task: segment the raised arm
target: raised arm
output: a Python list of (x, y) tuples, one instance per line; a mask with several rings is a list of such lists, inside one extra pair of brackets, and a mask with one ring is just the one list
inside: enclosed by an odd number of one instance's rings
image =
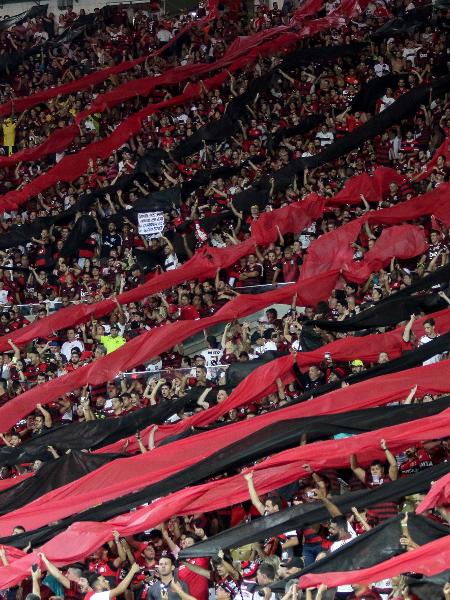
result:
[(352, 454), (350, 457), (350, 465), (351, 469), (355, 475), (360, 481), (364, 483), (366, 479), (366, 474), (364, 469), (358, 466), (358, 463), (356, 454)]
[(43, 415), (44, 419), (44, 423), (47, 428), (50, 428), (52, 425), (52, 418), (50, 413), (49, 413), (40, 403), (36, 405), (37, 410)]
[(41, 598), (40, 582), (42, 574), (41, 575), (41, 571), (38, 567), (36, 570), (31, 569), (32, 589), (32, 594), (36, 595), (39, 598)]
[(386, 458), (389, 464), (389, 476), (392, 481), (397, 480), (398, 476), (398, 469), (397, 462), (392, 452), (388, 449), (386, 441), (383, 438), (380, 442), (381, 448), (385, 451)]
[(405, 400), (402, 404), (407, 405), (411, 404), (414, 398), (417, 391), (418, 385), (417, 387), (417, 383), (413, 388), (411, 388), (410, 392)]
[(21, 355), (20, 353), (20, 349), (16, 346), (12, 340), (13, 339), (8, 339), (8, 343), (14, 352), (14, 354), (13, 359), (16, 361), (20, 360)]
[(244, 479), (246, 480), (251, 501), (254, 506), (262, 516), (265, 514), (265, 506), (261, 501), (256, 491), (253, 480), (253, 471), (248, 473), (244, 474)]
[(48, 559), (44, 553), (39, 553), (39, 556), (42, 561), (43, 562), (48, 573), (52, 576), (66, 589), (70, 589), (70, 581), (52, 562)]
[(444, 291), (440, 291), (439, 290), (438, 295), (443, 299), (450, 305), (450, 298), (446, 295)]
[(322, 502), (329, 513), (331, 517), (343, 516), (340, 510), (327, 496), (325, 491), (321, 488), (316, 488), (314, 491), (315, 497)]
[(140, 567), (137, 563), (133, 563), (129, 571), (123, 580), (119, 584), (119, 585), (109, 591), (109, 598), (110, 600), (122, 594), (126, 591), (135, 575), (140, 571)]
[(405, 327), (402, 337), (403, 341), (407, 343), (411, 341), (411, 330), (413, 326), (415, 320), (415, 316), (413, 313), (410, 317), (410, 319)]

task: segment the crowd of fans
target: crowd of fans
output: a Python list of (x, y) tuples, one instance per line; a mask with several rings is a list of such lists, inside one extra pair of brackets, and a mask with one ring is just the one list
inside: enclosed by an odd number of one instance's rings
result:
[[(0, 335), (6, 336), (62, 307), (114, 297), (116, 308), (107, 316), (60, 331), (21, 349), (9, 338), (10, 350), (0, 357), (0, 407), (27, 390), (105, 356), (142, 333), (171, 322), (209, 317), (245, 289), (294, 282), (301, 276), (303, 260), (311, 241), (373, 209), (393, 206), (448, 181), (449, 168), (443, 156), (426, 178), (418, 178), (450, 130), (450, 106), (446, 97), (436, 99), (362, 147), (297, 179), (284, 191), (271, 192), (267, 211), (298, 202), (311, 191), (329, 197), (339, 191), (349, 177), (388, 165), (406, 178), (403, 186), (393, 182), (381, 202), (372, 204), (362, 195), (360, 205), (329, 209), (305, 231), (293, 231), (267, 246), (255, 246), (255, 251), (228, 268), (218, 270), (215, 279), (189, 281), (139, 302), (121, 305), (116, 297), (164, 271), (176, 269), (201, 246), (230, 247), (248, 238), (262, 208), (253, 205), (249, 212), (238, 210), (232, 199), (259, 178), (286, 165), (295, 158), (312, 156), (369, 119), (371, 114), (352, 111), (352, 99), (368, 80), (390, 73), (401, 75), (397, 85), (377, 100), (375, 112), (381, 112), (409, 90), (447, 71), (448, 14), (436, 11), (431, 21), (411, 32), (368, 44), (361, 54), (325, 64), (314, 63), (286, 74), (281, 68), (271, 87), (257, 96), (237, 134), (177, 162), (164, 162), (160, 174), (97, 201), (88, 213), (96, 219), (97, 231), (81, 242), (78, 253), (70, 259), (59, 256), (73, 225), (53, 225), (28, 243), (0, 252)], [(20, 587), (4, 591), (6, 599), (19, 600), (27, 591), (41, 597), (106, 600), (123, 594), (126, 599), (206, 600), (213, 589), (217, 600), (263, 596), (265, 600), (276, 600), (268, 585), (300, 570), (405, 508), (411, 511), (417, 498), (342, 515), (330, 496), (350, 490), (376, 487), (449, 459), (445, 439), (410, 447), (395, 456), (381, 439), (387, 462), (377, 461), (366, 471), (352, 455), (346, 469), (316, 473), (307, 465), (310, 474), (284, 495), (275, 492), (260, 500), (250, 472), (245, 473), (251, 502), (213, 513), (173, 519), (150, 532), (126, 538), (113, 531), (113, 539), (84, 562), (61, 571), (41, 554), (41, 566), (49, 575), (43, 583), (39, 567)], [(267, 351), (302, 352), (301, 333), (306, 320), (323, 319), (341, 321), (377, 304), (382, 299), (449, 262), (448, 232), (440, 223), (422, 217), (430, 244), (426, 254), (406, 261), (392, 260), (390, 266), (373, 273), (363, 285), (348, 284), (314, 307), (286, 309), (285, 314), (271, 307), (257, 323), (233, 321), (220, 334), (204, 331), (204, 349), (190, 356), (181, 344), (136, 368), (136, 374), (74, 391), (49, 404), (38, 404), (34, 412), (0, 436), (3, 445), (15, 447), (59, 424), (120, 417), (138, 409), (174, 400), (198, 388), (198, 399), (167, 419), (173, 423), (225, 400), (226, 366), (255, 359)], [(61, 46), (47, 45), (8, 73), (0, 90), (1, 102), (56, 86), (121, 61), (144, 56), (163, 46), (189, 21), (205, 16), (205, 7), (173, 17), (164, 16), (154, 2), (148, 10), (130, 11), (121, 6), (106, 17), (99, 12), (94, 30)], [(105, 160), (92, 160), (86, 173), (72, 184), (58, 183), (0, 218), (2, 234), (74, 206), (83, 193), (105, 187), (132, 173), (139, 157), (152, 147), (170, 151), (202, 126), (223, 115), (229, 102), (244, 91), (253, 77), (277, 68), (281, 57), (270, 57), (230, 75), (223, 85), (192, 102), (156, 113), (145, 122), (140, 132)], [(136, 78), (161, 74), (178, 65), (212, 62), (223, 56), (233, 39), (287, 22), (296, 7), (288, 0), (281, 7), (260, 5), (252, 18), (242, 6), (231, 19), (223, 12), (207, 26), (192, 26), (188, 40), (174, 52), (150, 58), (132, 70), (114, 76), (97, 86), (43, 103), (3, 121), (3, 155), (40, 145), (51, 133), (74, 122), (75, 116), (98, 96)], [(330, 513), (331, 522), (316, 524), (224, 553), (212, 561), (206, 558), (178, 562), (178, 551), (234, 525), (299, 503), (322, 502)], [(85, 120), (75, 141), (63, 152), (0, 170), (1, 193), (25, 186), (63, 158), (112, 133), (126, 117), (148, 104), (181, 94), (187, 82), (156, 88), (148, 98), (138, 97)], [(143, 196), (185, 182), (198, 172), (221, 166), (240, 166), (239, 174), (203, 185), (166, 216), (163, 236), (151, 239), (139, 233), (135, 223), (108, 219)], [(373, 366), (356, 357), (349, 364), (338, 363), (327, 352), (323, 361), (298, 374), (295, 382), (285, 387), (278, 379), (276, 393), (224, 415), (222, 423), (231, 423), (270, 411), (323, 384), (338, 381)], [(391, 5), (375, 2), (341, 29), (326, 31), (302, 42), (307, 45), (338, 46), (356, 40), (364, 41), (393, 14), (403, 14), (415, 6), (398, 0)], [(63, 32), (78, 16), (73, 12), (34, 19), (0, 33), (1, 54), (25, 51)], [(413, 598), (402, 578), (364, 586), (299, 591), (293, 578), (281, 599), (310, 598)], [(269, 143), (273, 134), (312, 114), (323, 114), (326, 122), (308, 133), (284, 139), (276, 150)], [(432, 319), (425, 323), (422, 337), (413, 337), (414, 316), (404, 325), (404, 350), (429, 342), (440, 334)], [(381, 227), (364, 227), (355, 246), (354, 261), (360, 261), (381, 232)], [(134, 250), (145, 250), (162, 264), (148, 274), (140, 269)], [(40, 468), (40, 463), (11, 465), (0, 470), (2, 480)], [(192, 248), (184, 232), (184, 254), (177, 253), (168, 235), (181, 230), (196, 234)], [(229, 210), (229, 216), (209, 234), (201, 227), (202, 218)], [(324, 344), (353, 333), (316, 330)], [(137, 435), (141, 453), (154, 449), (155, 426), (147, 440)], [(431, 394), (416, 398), (414, 387), (405, 403), (434, 401)], [(405, 528), (401, 544), (408, 550), (417, 546)], [(383, 351), (377, 361), (381, 364), (392, 358)], [(447, 356), (438, 354), (426, 362), (437, 362)], [(0, 551), (0, 559), (8, 565), (6, 554)], [(448, 583), (442, 594), (450, 598)], [(49, 450), (57, 459), (58, 447)]]

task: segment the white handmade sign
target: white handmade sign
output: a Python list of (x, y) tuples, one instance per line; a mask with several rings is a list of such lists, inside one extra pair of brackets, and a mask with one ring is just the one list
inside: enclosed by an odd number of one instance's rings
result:
[(159, 237), (164, 229), (164, 213), (160, 211), (158, 212), (152, 212), (138, 213), (138, 228), (139, 234), (146, 235), (153, 237)]

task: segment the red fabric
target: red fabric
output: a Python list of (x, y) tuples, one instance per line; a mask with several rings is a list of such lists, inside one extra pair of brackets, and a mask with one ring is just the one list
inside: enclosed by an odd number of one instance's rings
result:
[(355, 242), (359, 234), (364, 218), (363, 216), (319, 237), (310, 244), (307, 254), (302, 267), (302, 277), (312, 277), (314, 274), (323, 273), (330, 268), (350, 270), (355, 250), (352, 248), (351, 243)]
[[(117, 529), (121, 535), (126, 536), (151, 528), (174, 515), (203, 513), (241, 502), (248, 499), (247, 483), (240, 474), (235, 476), (185, 489), (153, 502), (151, 506), (143, 507), (132, 513), (127, 513), (104, 523), (76, 523), (44, 545), (42, 549), (50, 560), (59, 566), (75, 562), (91, 553), (110, 537), (112, 529)], [(315, 443), (313, 458), (309, 446), (297, 447), (277, 454), (253, 467), (255, 486), (259, 494), (263, 494), (287, 484), (306, 474), (303, 466), (307, 461), (315, 469), (343, 467), (348, 464), (350, 454), (357, 452), (363, 466), (384, 455), (378, 441), (383, 438), (387, 440), (392, 451), (396, 452), (413, 443), (448, 436), (450, 432), (450, 409), (438, 415), (336, 441), (332, 440)], [(155, 480), (145, 466), (154, 462), (158, 452), (170, 463), (174, 444), (130, 459), (114, 461), (111, 466), (122, 469), (118, 479), (103, 478), (104, 485), (115, 486), (118, 494), (126, 493), (123, 483), (133, 463), (137, 475), (146, 482)], [(9, 587), (26, 577), (33, 562), (40, 562), (36, 552), (16, 561), (9, 567), (0, 568), (0, 588)], [(450, 363), (446, 362), (418, 369), (423, 375), (411, 380), (419, 381), (423, 378), (430, 382), (431, 388), (437, 379), (449, 377)], [(54, 512), (52, 507), (41, 499), (23, 509), (21, 517), (33, 507), (37, 517), (46, 522), (60, 518), (60, 512)], [(96, 484), (89, 495), (91, 503), (101, 503), (105, 488)], [(223, 436), (223, 429), (196, 436), (194, 440), (181, 440), (175, 444), (186, 443), (190, 453), (199, 437), (210, 434)], [(10, 514), (0, 518), (2, 536), (6, 527), (11, 528), (16, 520), (9, 522)], [(360, 399), (362, 394), (360, 388), (365, 382), (343, 391)], [(76, 499), (68, 493), (64, 505), (76, 503)], [(398, 382), (404, 385), (405, 373), (396, 376)], [(382, 381), (392, 380), (392, 376), (385, 376)], [(232, 432), (236, 425), (225, 428)], [(31, 521), (27, 519), (28, 527), (32, 529)], [(110, 465), (98, 469), (97, 474)], [(320, 404), (322, 397), (318, 401), (307, 402)], [(370, 581), (383, 578), (374, 576)], [(248, 427), (253, 419), (244, 423)], [(373, 392), (373, 382), (369, 382), (371, 388)]]
[[(278, 376), (286, 384), (294, 380), (290, 357), (282, 357), (258, 368), (247, 377), (245, 383), (241, 382), (228, 398), (218, 406), (209, 409), (184, 421), (182, 425), (163, 425), (159, 427), (156, 437), (157, 443), (169, 436), (180, 433), (184, 429), (197, 425), (205, 426), (210, 424), (233, 408), (248, 405), (276, 390), (275, 380)], [(399, 327), (394, 330), (384, 334), (373, 334), (362, 337), (350, 337), (337, 340), (317, 350), (309, 352), (302, 352), (297, 354), (297, 363), (303, 370), (314, 364), (320, 364), (323, 359), (324, 352), (329, 352), (336, 362), (349, 362), (357, 358), (367, 363), (376, 362), (380, 352), (386, 352), (391, 359), (399, 357), (408, 346), (402, 341), (403, 327)], [(437, 331), (447, 331), (450, 327), (450, 310), (446, 309), (415, 320), (413, 331), (418, 338), (422, 335), (424, 321), (431, 317), (435, 319)], [(101, 449), (97, 452), (120, 452), (124, 439)], [(131, 436), (128, 440), (130, 453), (139, 450), (135, 436)], [(149, 426), (142, 434), (143, 437), (149, 434), (153, 426)], [(343, 411), (352, 409), (349, 404)], [(335, 412), (342, 412), (339, 407)]]
[[(178, 284), (187, 279), (204, 278), (214, 276), (217, 269), (227, 267), (249, 252), (255, 242), (260, 244), (267, 243), (278, 238), (274, 225), (275, 219), (279, 224), (280, 230), (284, 233), (295, 229), (285, 229), (285, 224), (290, 225), (288, 215), (293, 219), (297, 226), (301, 224), (301, 210), (307, 211), (313, 218), (322, 201), (319, 195), (311, 194), (300, 203), (292, 205), (292, 213), (290, 208), (284, 213), (280, 211), (264, 214), (260, 216), (268, 230), (266, 235), (262, 230), (262, 225), (254, 224), (252, 230), (255, 240), (244, 243), (224, 251), (213, 249), (207, 251), (214, 261), (213, 265), (206, 260), (205, 249), (196, 252), (194, 257), (177, 270), (157, 276), (147, 283), (119, 296), (119, 301), (124, 304), (141, 300), (145, 297)], [(7, 341), (9, 337), (20, 347), (38, 337), (46, 337), (54, 331), (88, 321), (91, 316), (100, 317), (110, 313), (115, 305), (110, 299), (90, 305), (79, 305), (60, 310), (55, 314), (39, 320), (10, 334), (0, 337), (0, 352), (10, 349)], [(315, 260), (316, 266), (332, 260), (336, 268), (342, 268), (339, 260), (334, 261), (333, 240), (331, 236), (330, 243), (324, 246), (325, 253), (320, 254), (320, 246)], [(386, 215), (392, 220), (390, 208), (370, 214), (376, 217), (380, 215)], [(395, 172), (388, 169), (383, 169), (383, 174), (388, 176), (389, 181)], [(314, 253), (316, 246), (314, 242), (308, 253)], [(378, 180), (377, 173), (382, 169), (378, 169), (375, 173), (374, 179)], [(353, 258), (349, 250), (347, 261)], [(303, 277), (308, 272), (303, 266)], [(314, 264), (310, 273), (314, 275)], [(396, 220), (401, 222), (403, 215)], [(354, 239), (357, 235), (355, 226)], [(269, 238), (269, 230), (273, 238)], [(386, 187), (382, 185), (380, 191)], [(327, 235), (332, 236), (333, 232)]]
[[(292, 48), (298, 40), (343, 22), (345, 17), (335, 15), (342, 13), (335, 12), (324, 18), (310, 23), (296, 33), (290, 32), (289, 27), (281, 26), (241, 39), (238, 50), (232, 45), (223, 58), (210, 65), (189, 65), (172, 69), (160, 77), (149, 77), (126, 83), (111, 92), (98, 96), (93, 104), (85, 111), (76, 116), (78, 123), (94, 112), (102, 111), (139, 94), (148, 95), (155, 86), (182, 81), (187, 77), (199, 76), (214, 69), (222, 69), (220, 73), (204, 82), (208, 90), (221, 85), (228, 75), (222, 71), (224, 67), (230, 65), (228, 70), (233, 71), (251, 64), (259, 57), (284, 52)], [(69, 182), (73, 181), (85, 173), (90, 159), (106, 158), (116, 149), (125, 143), (130, 136), (140, 131), (142, 120), (164, 108), (189, 101), (203, 93), (203, 88), (197, 83), (188, 86), (183, 94), (143, 109), (124, 120), (116, 130), (106, 139), (91, 143), (77, 154), (66, 157), (51, 169), (39, 176), (23, 188), (5, 194), (0, 203), (0, 211), (11, 210), (60, 181)], [(258, 47), (261, 41), (272, 37), (276, 38), (265, 43)], [(346, 0), (356, 7), (358, 0)]]
[(68, 95), (101, 83), (111, 76), (127, 71), (144, 62), (151, 57), (158, 56), (174, 44), (177, 39), (194, 26), (200, 26), (214, 19), (217, 15), (218, 0), (210, 0), (208, 4), (208, 15), (199, 20), (189, 23), (183, 28), (166, 44), (148, 56), (144, 56), (134, 60), (122, 62), (118, 65), (97, 71), (83, 77), (75, 81), (35, 93), (29, 96), (19, 97), (0, 105), (0, 116), (4, 117), (22, 112), (58, 96)]
[(399, 575), (400, 573), (415, 572), (419, 571), (422, 575), (431, 576), (445, 571), (450, 563), (450, 535), (424, 545), (410, 552), (407, 552), (371, 567), (354, 571), (321, 573), (304, 575), (300, 580), (300, 587), (305, 588), (318, 586), (323, 583), (330, 587), (354, 583), (369, 584), (375, 581), (379, 581)]
[(127, 371), (147, 361), (206, 328), (249, 315), (274, 303), (291, 303), (293, 296), (297, 293), (299, 303), (305, 305), (315, 305), (319, 300), (328, 298), (337, 281), (337, 272), (327, 272), (323, 277), (315, 277), (311, 280), (305, 279), (288, 286), (256, 296), (240, 296), (227, 303), (213, 316), (192, 321), (179, 321), (141, 334), (110, 354), (67, 374), (28, 390), (16, 397), (0, 408), (0, 419), (5, 430), (11, 427), (21, 418), (29, 414), (43, 398), (48, 403), (73, 390), (89, 384), (99, 385), (114, 378), (118, 373)]
[[(182, 95), (173, 97), (168, 100), (146, 107), (130, 116), (121, 123), (109, 137), (90, 144), (74, 155), (67, 156), (48, 171), (39, 176), (22, 188), (3, 195), (0, 204), (0, 211), (17, 208), (31, 197), (35, 196), (60, 181), (70, 182), (75, 180), (86, 172), (91, 158), (107, 158), (116, 149), (126, 142), (134, 134), (140, 131), (143, 119), (157, 112), (162, 109), (177, 105), (201, 96), (203, 89), (200, 84), (196, 83), (188, 86)], [(227, 77), (228, 73), (222, 72), (209, 79), (203, 81), (204, 86), (209, 90), (219, 87)]]
[(440, 156), (444, 156), (447, 164), (450, 159), (450, 139), (446, 138), (441, 145), (435, 152), (433, 158), (429, 162), (426, 168), (420, 175), (415, 177), (414, 180), (419, 181), (430, 176)]
[(297, 8), (292, 17), (291, 23), (296, 22), (301, 22), (305, 17), (313, 15), (318, 13), (322, 6), (322, 0), (312, 0), (309, 2), (307, 2), (298, 8)]
[[(406, 398), (414, 381), (418, 386), (418, 393), (445, 393), (448, 389), (447, 381), (450, 374), (450, 360), (423, 367), (418, 367), (404, 372), (387, 375), (377, 379), (378, 386), (371, 380), (333, 391), (317, 398), (248, 420), (203, 433), (192, 438), (185, 438), (157, 448), (150, 453), (112, 462), (76, 481), (52, 491), (26, 506), (0, 517), (0, 536), (8, 534), (17, 522), (29, 530), (81, 511), (97, 503), (107, 501), (162, 479), (194, 464), (201, 459), (269, 424), (284, 419), (340, 413), (356, 409), (375, 407)], [(292, 357), (288, 356), (262, 366), (240, 383), (228, 399), (216, 406), (172, 426), (164, 426), (162, 437), (179, 434), (191, 426), (201, 426), (215, 420), (230, 409), (247, 403), (247, 399), (253, 396), (255, 383), (270, 390), (276, 378), (290, 372), (292, 365)], [(385, 434), (381, 430), (346, 440), (354, 450), (339, 453), (342, 448), (333, 440), (315, 444), (314, 457), (308, 445), (304, 447), (303, 461), (296, 466), (297, 477), (302, 476), (298, 471), (305, 462), (309, 462), (316, 470), (341, 467), (347, 464), (349, 454), (354, 451), (360, 453), (364, 460), (368, 462), (379, 453), (379, 440), (385, 436), (393, 450), (402, 449), (400, 441), (395, 447), (394, 427)], [(450, 421), (443, 416), (450, 416), (450, 409), (431, 420), (436, 429), (433, 434), (423, 432), (415, 437), (415, 428), (419, 424), (429, 423), (427, 419), (411, 423), (402, 424), (402, 443), (409, 439), (408, 444), (448, 436), (450, 432)], [(287, 477), (295, 471), (289, 471), (289, 461), (284, 458), (294, 456), (298, 448), (294, 448), (271, 458), (258, 466), (278, 463), (278, 457), (283, 457)], [(283, 486), (288, 480), (272, 481), (265, 480), (268, 490)], [(229, 495), (229, 504), (234, 504), (234, 499)], [(443, 427), (446, 433), (441, 435), (439, 427)], [(192, 508), (192, 513), (204, 511)], [(371, 443), (363, 444), (366, 439)]]
[(32, 161), (40, 159), (50, 154), (63, 151), (79, 134), (79, 128), (75, 125), (71, 125), (54, 131), (43, 143), (32, 148), (27, 148), (21, 151), (15, 153), (9, 156), (0, 156), (0, 168), (5, 168), (13, 166), (21, 162)]
[(404, 177), (400, 175), (394, 170), (387, 167), (378, 167), (374, 172), (372, 176), (366, 173), (349, 178), (345, 183), (343, 189), (326, 202), (331, 206), (336, 206), (344, 204), (357, 205), (362, 203), (360, 196), (362, 194), (368, 202), (377, 202), (383, 199), (383, 195), (388, 191), (390, 183), (394, 182), (399, 185), (406, 181)]
[(438, 507), (450, 507), (450, 474), (446, 475), (433, 484), (429, 492), (417, 507), (416, 509), (416, 513), (422, 513), (431, 508)]
[[(315, 305), (319, 300), (328, 298), (336, 282), (338, 271), (343, 268), (350, 273), (352, 269), (351, 261), (353, 252), (350, 243), (359, 230), (362, 223), (358, 220), (321, 237), (324, 252), (320, 253), (319, 239), (312, 244), (312, 252), (308, 254), (302, 272), (302, 278), (295, 284), (254, 297), (239, 297), (228, 303), (213, 316), (193, 321), (186, 321), (175, 323), (141, 334), (113, 353), (55, 380), (49, 381), (18, 396), (0, 408), (0, 415), (4, 428), (12, 426), (21, 418), (31, 412), (43, 395), (48, 403), (64, 394), (87, 384), (99, 385), (112, 378), (119, 372), (127, 371), (157, 355), (203, 329), (224, 321), (230, 321), (238, 317), (245, 316), (276, 302), (290, 302), (294, 294), (298, 293), (298, 304)], [(394, 238), (391, 246), (385, 245), (380, 253), (376, 252), (376, 261), (382, 253), (383, 260), (396, 255), (399, 242)], [(209, 261), (219, 251), (212, 249), (204, 249), (203, 253), (199, 253), (192, 260), (204, 258)], [(142, 287), (124, 294), (127, 302), (136, 301), (136, 295), (141, 298)], [(177, 270), (161, 275), (172, 287)], [(89, 313), (89, 306), (75, 306), (74, 311), (79, 310), (86, 320)], [(233, 250), (227, 249), (227, 254), (238, 256), (242, 249), (237, 245)], [(114, 303), (110, 299), (101, 304), (108, 313)], [(407, 205), (385, 210), (389, 211), (402, 208), (402, 221), (408, 210)], [(383, 222), (383, 211), (377, 211), (376, 216), (378, 222)], [(426, 207), (435, 196), (432, 191), (428, 196)], [(69, 323), (62, 321), (62, 327), (68, 327)], [(311, 273), (311, 263), (317, 268)], [(416, 201), (412, 200), (403, 204), (408, 205)], [(57, 313), (54, 318), (61, 318), (61, 314)], [(423, 201), (426, 197), (415, 199)], [(435, 212), (439, 209), (433, 204)], [(185, 270), (182, 275), (187, 279)], [(124, 298), (120, 296), (120, 301), (124, 302)], [(95, 305), (98, 314), (99, 305)]]
[[(257, 49), (258, 45), (272, 37), (277, 36), (277, 43), (280, 47), (284, 44), (286, 50), (298, 40), (299, 35), (290, 32), (288, 27), (281, 26), (250, 36), (238, 38), (238, 43), (233, 43), (222, 58), (212, 63), (181, 66), (169, 70), (157, 77), (151, 76), (127, 82), (106, 93), (98, 95), (92, 104), (84, 111), (76, 116), (76, 123), (82, 123), (90, 114), (102, 112), (138, 95), (147, 96), (157, 87), (171, 85), (203, 76), (207, 73), (229, 67), (230, 72), (252, 62), (261, 55), (273, 53), (274, 41)], [(62, 95), (99, 83), (111, 75), (125, 71), (144, 61), (147, 56), (133, 61), (128, 61), (117, 66), (94, 73), (75, 82), (40, 92), (31, 96), (17, 99), (14, 104), (14, 109), (19, 112), (57, 95), (57, 90)], [(0, 166), (6, 167), (14, 165), (21, 161), (32, 160), (63, 150), (70, 144), (79, 132), (75, 125), (70, 125), (54, 132), (43, 144), (0, 159)], [(197, 25), (210, 20), (216, 13), (216, 3), (214, 1), (210, 16), (196, 23)], [(2, 111), (10, 112), (10, 102), (0, 106), (0, 116)], [(182, 33), (178, 33), (164, 48), (169, 47)], [(317, 0), (311, 0), (312, 6)], [(190, 28), (191, 24), (181, 31)], [(162, 49), (154, 54), (161, 53)]]
[(0, 491), (2, 491), (11, 487), (23, 481), (33, 475), (33, 473), (27, 473), (13, 478), (4, 479), (0, 480)]
[[(450, 224), (450, 184), (446, 183), (427, 193), (389, 208), (369, 211), (361, 217), (323, 235), (309, 246), (307, 255), (302, 268), (302, 275), (309, 278), (315, 273), (322, 273), (329, 268), (342, 268), (346, 275), (354, 271), (355, 264), (353, 260), (354, 250), (351, 245), (355, 242), (364, 223), (374, 224), (393, 225), (407, 221), (412, 221), (420, 217), (433, 215), (447, 226)], [(377, 252), (371, 255), (373, 259), (384, 261), (386, 256), (384, 249), (378, 245)], [(411, 247), (420, 247), (421, 240), (415, 235), (415, 240)], [(407, 245), (398, 240), (402, 247), (402, 253), (407, 250)], [(395, 245), (395, 240), (391, 234), (386, 234)], [(411, 229), (409, 235), (413, 234)], [(395, 253), (390, 256), (397, 256)], [(412, 237), (408, 243), (412, 242)]]
[(356, 205), (361, 204), (361, 200), (360, 195), (362, 194), (368, 202), (374, 202), (379, 200), (379, 195), (376, 191), (374, 186), (373, 179), (369, 174), (365, 173), (347, 179), (342, 190), (329, 200), (328, 204), (332, 206), (338, 206), (344, 204)]
[(401, 225), (391, 227), (384, 229), (372, 248), (364, 255), (364, 260), (349, 270), (344, 269), (344, 275), (348, 280), (362, 284), (370, 277), (371, 273), (375, 272), (386, 266), (394, 255), (399, 260), (421, 255), (427, 250), (428, 246), (425, 234), (424, 229), (413, 225)]
[(262, 245), (267, 245), (267, 239), (277, 240), (278, 236), (277, 226), (282, 233), (287, 231), (296, 232), (302, 231), (308, 227), (311, 222), (319, 218), (323, 213), (325, 202), (323, 198), (316, 194), (310, 194), (300, 202), (296, 203), (275, 211), (262, 213), (256, 222), (252, 226), (251, 230), (254, 243)]
[[(226, 268), (237, 262), (239, 258), (248, 254), (254, 249), (254, 244), (268, 244), (279, 237), (273, 222), (277, 223), (282, 233), (300, 231), (310, 225), (313, 220), (321, 215), (323, 203), (312, 195), (301, 202), (282, 208), (270, 213), (264, 213), (252, 227), (252, 238), (237, 245), (225, 249), (205, 248), (198, 250), (192, 258), (179, 268), (156, 276), (146, 283), (118, 296), (119, 302), (123, 304), (139, 301), (153, 294), (180, 284), (185, 280), (214, 278), (218, 268)], [(20, 347), (38, 337), (47, 337), (53, 332), (82, 322), (86, 322), (92, 317), (101, 317), (110, 313), (115, 308), (115, 303), (109, 299), (90, 305), (73, 305), (24, 327), (0, 337), (0, 352), (10, 349), (7, 339), (12, 339), (14, 343)]]

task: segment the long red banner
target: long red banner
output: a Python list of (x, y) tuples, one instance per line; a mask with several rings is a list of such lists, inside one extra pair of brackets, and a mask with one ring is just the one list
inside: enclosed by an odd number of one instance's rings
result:
[[(51, 561), (61, 566), (85, 557), (111, 537), (111, 530), (116, 529), (123, 535), (129, 535), (152, 528), (174, 515), (202, 513), (222, 508), (248, 499), (247, 484), (241, 474), (179, 491), (154, 502), (150, 505), (102, 523), (85, 522), (75, 524), (43, 546), (43, 550)], [(307, 462), (317, 470), (325, 468), (340, 468), (348, 465), (349, 455), (356, 452), (361, 458), (361, 464), (365, 465), (382, 456), (379, 440), (386, 439), (392, 452), (399, 452), (409, 444), (446, 437), (450, 434), (450, 408), (438, 415), (340, 440), (332, 440), (315, 443), (313, 454), (310, 445), (294, 448), (277, 454), (253, 467), (255, 487), (259, 493), (263, 494), (287, 484), (306, 474), (303, 465)], [(37, 554), (33, 553), (16, 561), (9, 567), (0, 568), (0, 586), (5, 588), (13, 585), (28, 575), (31, 564), (39, 561)], [(156, 457), (157, 449), (148, 454), (112, 463), (123, 467), (118, 479), (112, 481), (109, 476), (103, 479), (104, 483), (115, 485), (117, 496), (126, 493), (122, 484), (133, 461), (140, 463), (139, 476), (143, 478), (144, 462)], [(419, 368), (432, 387), (435, 380), (450, 375), (450, 365), (447, 361), (431, 366)], [(41, 498), (38, 506), (34, 506), (38, 501), (29, 505), (37, 513), (41, 512), (45, 523), (61, 518), (61, 511), (53, 512), (53, 508), (44, 503)], [(91, 492), (91, 506), (102, 502), (104, 488), (95, 485)], [(18, 521), (9, 519), (10, 515), (0, 518), (1, 530), (9, 532)], [(22, 519), (25, 514), (21, 513), (20, 523), (31, 529), (39, 518), (39, 513), (33, 521), (27, 520), (28, 527)], [(170, 457), (172, 444), (162, 449), (167, 461)], [(74, 498), (69, 494), (63, 504), (72, 504)], [(364, 383), (353, 386), (360, 400), (358, 390)], [(396, 376), (403, 380), (410, 372)], [(148, 474), (147, 481), (155, 480)], [(18, 516), (19, 510), (10, 514)], [(382, 382), (392, 377), (387, 375)]]
[[(0, 517), (0, 535), (8, 535), (15, 524), (20, 523), (27, 529), (33, 529), (52, 521), (77, 513), (101, 502), (113, 499), (162, 479), (192, 465), (227, 445), (244, 437), (266, 425), (285, 419), (324, 415), (383, 405), (406, 398), (413, 383), (418, 385), (418, 394), (433, 393), (444, 393), (448, 391), (447, 379), (450, 374), (450, 361), (447, 360), (430, 366), (420, 367), (380, 377), (376, 385), (370, 380), (328, 393), (317, 398), (229, 426), (182, 439), (157, 448), (150, 453), (112, 462), (76, 481), (52, 491), (26, 506)], [(311, 456), (310, 446), (307, 446), (304, 462), (310, 462), (317, 470), (345, 465), (334, 441), (320, 442), (334, 451), (320, 453), (321, 446), (313, 446), (320, 449)], [(279, 374), (279, 367), (270, 363), (257, 370), (259, 377), (264, 378), (267, 388)], [(255, 372), (235, 388), (242, 394), (244, 402), (247, 395), (252, 393)], [(448, 412), (439, 414), (439, 425), (450, 428)], [(190, 418), (189, 425), (202, 425), (201, 413)], [(220, 416), (224, 410), (220, 407), (213, 407), (208, 418)], [(290, 457), (293, 449), (272, 457), (269, 462), (273, 467), (277, 456)], [(181, 433), (184, 429), (184, 423), (173, 425), (172, 434)], [(287, 370), (293, 365), (287, 362), (291, 357), (286, 357), (282, 366)], [(364, 456), (369, 460), (365, 451), (370, 452), (370, 443), (362, 448)], [(288, 481), (274, 483), (272, 490), (279, 487)], [(437, 431), (427, 439), (443, 437)], [(241, 405), (239, 397), (235, 398), (234, 406)], [(415, 423), (405, 424), (414, 430)], [(303, 472), (300, 464), (298, 476)], [(379, 444), (375, 443), (373, 448), (378, 448)], [(393, 439), (390, 431), (389, 442)], [(266, 465), (268, 461), (259, 464)]]

